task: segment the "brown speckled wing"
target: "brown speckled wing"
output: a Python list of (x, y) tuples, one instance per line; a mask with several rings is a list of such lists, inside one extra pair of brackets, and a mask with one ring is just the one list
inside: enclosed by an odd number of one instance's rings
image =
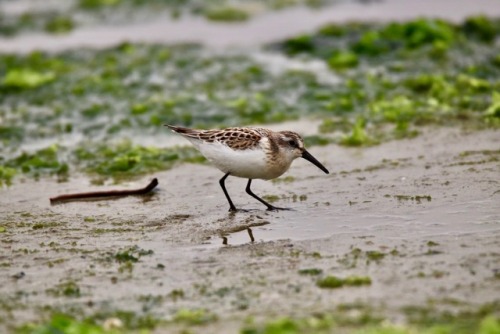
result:
[(211, 130), (201, 131), (198, 136), (198, 138), (207, 142), (219, 142), (226, 145), (231, 148), (235, 150), (241, 150), (250, 149), (258, 146), (260, 141), (262, 137), (258, 132), (252, 129), (246, 128), (229, 128), (222, 130)]
[(167, 126), (174, 131), (186, 137), (201, 140), (209, 143), (218, 142), (222, 143), (235, 150), (242, 150), (254, 148), (259, 145), (259, 142), (263, 136), (260, 131), (265, 129), (239, 128), (228, 128), (221, 130), (200, 130), (174, 126), (166, 125)]
[(165, 125), (173, 131), (187, 137), (198, 139), (199, 133), (204, 131), (202, 130), (190, 129), (188, 128), (176, 126), (165, 124)]

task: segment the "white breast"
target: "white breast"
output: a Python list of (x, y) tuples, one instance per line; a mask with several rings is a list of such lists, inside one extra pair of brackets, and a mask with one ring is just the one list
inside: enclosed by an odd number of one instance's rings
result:
[(234, 150), (218, 142), (211, 143), (203, 142), (194, 139), (190, 140), (209, 161), (224, 173), (230, 173), (230, 175), (250, 179), (272, 179), (282, 174), (282, 172), (277, 175), (277, 171), (272, 168), (268, 165), (266, 155), (262, 149), (258, 146), (254, 149), (240, 150)]

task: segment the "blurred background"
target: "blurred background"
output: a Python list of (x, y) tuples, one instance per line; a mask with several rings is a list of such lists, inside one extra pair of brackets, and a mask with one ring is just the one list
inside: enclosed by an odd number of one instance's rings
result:
[[(473, 333), (500, 334), (498, 169), (500, 134), (500, 2), (494, 0), (59, 0), (0, 0), (0, 281), (0, 333), (255, 333), (278, 334), (309, 333)], [(275, 214), (257, 210), (230, 216), (217, 181), (221, 176), (191, 145), (165, 128), (164, 123), (204, 129), (238, 126), (257, 126), (296, 131), (304, 136), (306, 146), (332, 173), (326, 176), (300, 161), (281, 179), (256, 184), (265, 199), (297, 210)], [(65, 193), (114, 188), (142, 187), (153, 177), (159, 177), (159, 189), (147, 197), (50, 206), (47, 197)], [(231, 180), (229, 192), (242, 207), (255, 205), (244, 193), (242, 180)]]
[[(496, 40), (500, 24), (494, 15), (500, 14), (500, 7), (496, 1), (406, 1), (402, 0), (374, 1), (186, 1), (90, 0), (68, 1), (0, 1), (1, 98), (0, 105), (2, 160), (1, 182), (7, 184), (17, 175), (56, 174), (63, 178), (69, 171), (87, 172), (105, 179), (164, 170), (172, 157), (145, 151), (148, 146), (172, 146), (161, 125), (165, 123), (205, 128), (287, 122), (307, 119), (312, 125), (298, 125), (298, 130), (304, 134), (308, 145), (325, 145), (331, 142), (356, 146), (371, 145), (393, 139), (417, 136), (422, 125), (463, 125), (476, 128), (498, 126), (498, 80), (500, 61)], [(117, 166), (104, 166), (107, 154), (115, 156)], [(197, 159), (191, 151), (182, 151), (178, 159)], [(148, 165), (152, 158), (157, 166)], [(124, 159), (131, 163), (123, 167)], [(142, 162), (134, 161), (136, 154)]]

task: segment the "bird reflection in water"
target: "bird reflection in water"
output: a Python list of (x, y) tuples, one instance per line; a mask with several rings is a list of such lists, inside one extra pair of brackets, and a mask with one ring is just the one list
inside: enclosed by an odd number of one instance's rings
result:
[(237, 233), (246, 230), (248, 234), (250, 241), (250, 243), (254, 243), (255, 239), (251, 227), (263, 226), (269, 224), (269, 222), (259, 222), (257, 223), (253, 223), (251, 224), (238, 226), (229, 230), (223, 231), (225, 232), (220, 233), (220, 237), (222, 238), (222, 244), (225, 245), (229, 245), (228, 240), (228, 236), (231, 234)]

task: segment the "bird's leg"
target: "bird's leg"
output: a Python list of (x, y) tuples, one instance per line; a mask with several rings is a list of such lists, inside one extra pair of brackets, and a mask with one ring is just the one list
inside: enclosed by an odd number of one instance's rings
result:
[(267, 206), (267, 210), (289, 210), (288, 208), (284, 208), (276, 207), (272, 205), (256, 195), (252, 192), (250, 187), (251, 185), (252, 179), (249, 179), (247, 184), (246, 191), (247, 193), (262, 203)]
[(230, 206), (229, 211), (237, 211), (237, 210), (232, 201), (225, 187), (225, 180), (230, 174), (231, 173), (226, 173), (220, 180), (219, 182), (226, 197), (228, 201)]

